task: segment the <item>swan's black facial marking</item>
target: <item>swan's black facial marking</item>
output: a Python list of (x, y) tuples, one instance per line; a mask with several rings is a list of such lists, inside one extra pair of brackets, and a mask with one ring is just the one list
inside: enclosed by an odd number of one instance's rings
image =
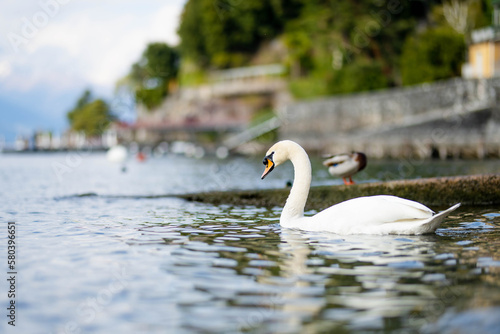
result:
[(273, 162), (273, 158), (274, 152), (271, 152), (270, 154), (263, 159), (263, 164), (267, 166), (268, 161)]
[(275, 165), (273, 161), (273, 156), (274, 152), (271, 152), (270, 154), (263, 159), (263, 163), (265, 166), (266, 167), (264, 172), (261, 177), (261, 179), (263, 179), (274, 169)]

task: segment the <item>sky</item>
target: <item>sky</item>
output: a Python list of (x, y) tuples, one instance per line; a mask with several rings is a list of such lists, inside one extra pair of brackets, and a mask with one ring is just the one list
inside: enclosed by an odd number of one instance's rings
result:
[(106, 99), (116, 113), (124, 118), (131, 118), (133, 107), (129, 99), (115, 94), (115, 83), (127, 74), (132, 64), (138, 60), (149, 42), (165, 42), (171, 45), (178, 45), (177, 27), (185, 0), (1, 0), (0, 5), (0, 142), (2, 138), (11, 143), (17, 135), (28, 135), (37, 130), (61, 133), (67, 128), (66, 114), (74, 105), (85, 89), (91, 89), (94, 96)]

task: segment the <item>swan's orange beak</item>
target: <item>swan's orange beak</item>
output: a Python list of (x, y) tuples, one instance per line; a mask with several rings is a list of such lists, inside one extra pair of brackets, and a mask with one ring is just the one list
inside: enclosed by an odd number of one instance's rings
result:
[(274, 152), (264, 158), (263, 163), (265, 165), (265, 169), (261, 177), (261, 179), (263, 179), (273, 170), (275, 165), (274, 164), (272, 157)]

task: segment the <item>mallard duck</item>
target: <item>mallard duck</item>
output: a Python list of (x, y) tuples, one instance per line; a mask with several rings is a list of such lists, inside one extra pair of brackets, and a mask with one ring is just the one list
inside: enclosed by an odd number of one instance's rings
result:
[(263, 179), (277, 167), (288, 160), (292, 162), (295, 174), (292, 188), (281, 214), (280, 223), (283, 227), (300, 229), (310, 231), (323, 231), (341, 234), (396, 234), (413, 235), (433, 233), (448, 214), (458, 208), (460, 204), (455, 205), (437, 214), (421, 203), (393, 196), (384, 195), (355, 198), (332, 206), (310, 217), (304, 217), (304, 209), (310, 188), (311, 178), (312, 178), (310, 161), (307, 154), (303, 148), (293, 141), (285, 140), (274, 144), (268, 151), (263, 161), (265, 169), (261, 177)]
[(329, 172), (332, 176), (342, 177), (345, 185), (351, 185), (355, 183), (352, 179), (352, 176), (365, 168), (367, 163), (367, 159), (365, 154), (360, 152), (353, 152), (350, 154), (344, 154), (338, 155), (331, 157), (323, 162), (323, 165), (327, 167)]

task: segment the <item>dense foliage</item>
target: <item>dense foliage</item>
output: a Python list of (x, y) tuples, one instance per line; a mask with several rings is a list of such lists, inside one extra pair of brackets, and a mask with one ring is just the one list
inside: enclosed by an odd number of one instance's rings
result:
[(186, 3), (178, 32), (181, 39), (181, 48), (182, 54), (204, 66), (210, 65), (219, 68), (241, 66), (248, 62), (263, 41), (272, 39), (282, 32), (286, 21), (297, 16), (304, 0), (261, 0), (255, 1), (233, 0), (190, 0)]
[(177, 77), (179, 65), (179, 53), (173, 48), (164, 43), (152, 43), (147, 46), (138, 62), (132, 65), (131, 71), (125, 81), (132, 89), (137, 103), (144, 105), (147, 109), (151, 109), (159, 105), (169, 93), (169, 85)]
[[(273, 39), (279, 39), (287, 49), (287, 56), (281, 60), (289, 69), (291, 91), (298, 97), (304, 97), (369, 90), (446, 78), (459, 75), (460, 64), (464, 61), (464, 38), (470, 30), (490, 24), (491, 10), (490, 0), (435, 0), (427, 1), (405, 0), (276, 0), (188, 0), (185, 6), (178, 31), (181, 38), (180, 51), (184, 61), (196, 64), (201, 70), (249, 65), (255, 62), (255, 54), (261, 45)], [(446, 43), (441, 49), (436, 45)], [(443, 51), (443, 55), (435, 54)]]
[(107, 103), (101, 99), (93, 99), (90, 91), (86, 90), (78, 100), (74, 108), (66, 114), (70, 123), (71, 129), (75, 131), (81, 132), (90, 137), (102, 134), (104, 130), (106, 130), (109, 125), (114, 118)]
[(463, 35), (458, 34), (451, 29), (441, 28), (439, 29), (430, 29), (419, 35), (410, 37), (405, 44), (401, 59), (401, 67), (403, 84), (409, 85), (460, 76), (461, 65), (463, 61), (465, 53), (465, 44)]

